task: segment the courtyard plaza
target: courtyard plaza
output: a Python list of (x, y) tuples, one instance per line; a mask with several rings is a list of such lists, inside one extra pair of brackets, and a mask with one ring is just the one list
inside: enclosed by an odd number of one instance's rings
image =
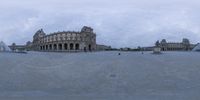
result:
[(0, 53), (0, 99), (3, 100), (198, 100), (200, 97), (200, 61), (199, 63), (200, 56), (200, 52), (177, 52), (173, 51), (169, 52), (162, 52), (162, 54), (155, 55), (150, 52), (131, 52), (109, 51), (108, 52), (66, 53), (40, 52), (28, 52), (27, 54), (9, 53)]

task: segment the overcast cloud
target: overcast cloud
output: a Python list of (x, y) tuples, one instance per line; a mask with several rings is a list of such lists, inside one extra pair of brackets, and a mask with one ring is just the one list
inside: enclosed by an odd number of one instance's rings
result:
[(79, 31), (84, 25), (93, 27), (97, 35), (97, 43), (102, 44), (112, 45), (114, 47), (127, 47), (148, 46), (153, 45), (155, 41), (165, 38), (170, 41), (180, 41), (184, 38), (189, 38), (192, 43), (196, 43), (200, 41), (200, 15), (199, 11), (200, 7), (200, 3), (196, 0), (153, 0), (0, 0), (0, 40), (4, 41), (8, 44), (15, 42), (18, 44), (23, 44), (31, 40), (32, 42), (32, 37), (38, 29), (43, 28), (46, 33), (50, 33), (58, 31), (68, 30), (72, 30)]

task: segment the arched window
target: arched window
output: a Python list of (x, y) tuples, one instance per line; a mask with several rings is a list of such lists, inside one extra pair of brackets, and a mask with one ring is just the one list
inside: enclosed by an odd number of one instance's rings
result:
[(59, 44), (59, 50), (62, 50), (62, 44)]
[(43, 50), (45, 50), (45, 46), (43, 46)]
[(70, 45), (70, 50), (73, 50), (74, 48), (74, 44), (72, 42)]
[(54, 50), (57, 50), (57, 44), (54, 44), (53, 48), (54, 46)]
[(75, 46), (75, 50), (79, 50), (79, 45), (78, 42)]
[(88, 47), (89, 51), (93, 50), (92, 49), (90, 44)]
[(47, 44), (46, 46), (46, 50), (48, 50), (49, 49)]
[(49, 45), (49, 50), (52, 50), (52, 44)]
[(64, 49), (67, 50), (68, 48), (68, 44), (66, 42), (64, 45)]

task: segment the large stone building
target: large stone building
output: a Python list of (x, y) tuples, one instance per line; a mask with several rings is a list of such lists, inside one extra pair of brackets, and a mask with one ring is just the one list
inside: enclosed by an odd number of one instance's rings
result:
[(112, 50), (112, 47), (110, 46), (97, 44), (96, 49), (99, 51), (105, 51)]
[(81, 30), (80, 32), (68, 31), (58, 32), (50, 34), (47, 35), (43, 30), (43, 29), (38, 30), (33, 37), (32, 48), (32, 50), (39, 51), (74, 51), (92, 51), (96, 50), (96, 35), (91, 27), (84, 26)]
[(161, 48), (162, 51), (187, 51), (191, 50), (196, 46), (193, 44), (191, 44), (189, 40), (185, 38), (181, 41), (183, 42), (167, 42), (164, 38), (161, 42), (157, 41), (155, 44), (156, 46)]
[(12, 52), (20, 51), (26, 51), (27, 49), (26, 50), (27, 46), (25, 45), (16, 45), (14, 42), (13, 44), (8, 47), (12, 50), (10, 51), (14, 51)]

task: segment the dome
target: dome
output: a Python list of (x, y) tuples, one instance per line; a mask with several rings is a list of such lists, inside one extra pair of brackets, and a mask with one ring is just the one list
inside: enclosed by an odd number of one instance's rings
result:
[(167, 43), (166, 39), (162, 39), (161, 44), (163, 44)]
[(0, 43), (0, 52), (3, 52), (10, 51), (10, 49), (2, 40)]

